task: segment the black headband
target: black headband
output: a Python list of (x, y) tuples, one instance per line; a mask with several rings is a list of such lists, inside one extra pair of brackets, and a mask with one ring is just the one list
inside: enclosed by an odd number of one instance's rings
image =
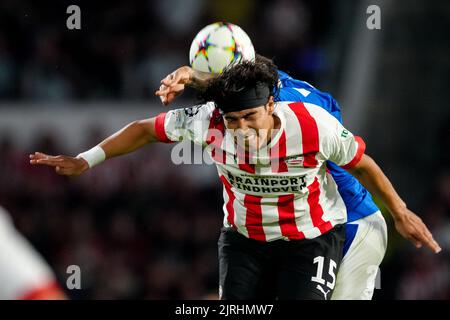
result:
[(215, 101), (219, 109), (224, 113), (239, 111), (249, 109), (267, 104), (271, 91), (267, 85), (263, 83), (257, 83), (256, 86), (249, 88), (245, 88), (239, 91), (232, 94), (228, 94), (227, 97), (220, 98)]

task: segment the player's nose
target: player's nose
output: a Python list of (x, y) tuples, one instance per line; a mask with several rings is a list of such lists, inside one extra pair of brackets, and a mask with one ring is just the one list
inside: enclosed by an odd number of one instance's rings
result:
[(249, 129), (248, 126), (247, 122), (246, 120), (241, 118), (242, 119), (238, 119), (237, 124), (237, 129), (242, 130), (240, 131), (245, 132)]

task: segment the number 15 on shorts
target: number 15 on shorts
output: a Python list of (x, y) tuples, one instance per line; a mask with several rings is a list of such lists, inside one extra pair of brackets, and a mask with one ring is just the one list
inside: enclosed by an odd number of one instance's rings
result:
[(329, 258), (328, 270), (328, 274), (331, 278), (331, 282), (327, 281), (323, 278), (324, 272), (324, 266), (325, 258), (322, 256), (318, 256), (313, 259), (313, 264), (317, 264), (317, 268), (316, 275), (311, 277), (311, 281), (318, 283), (316, 288), (323, 293), (325, 299), (329, 298), (328, 295), (335, 287), (336, 277), (335, 272), (337, 265), (335, 261)]

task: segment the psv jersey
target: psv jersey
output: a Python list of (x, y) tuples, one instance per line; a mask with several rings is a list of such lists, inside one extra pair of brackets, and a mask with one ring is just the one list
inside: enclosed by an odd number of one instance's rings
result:
[(246, 237), (260, 241), (312, 239), (328, 231), (336, 225), (345, 223), (347, 219), (346, 208), (333, 177), (327, 172), (326, 161), (330, 160), (342, 167), (349, 168), (357, 164), (363, 155), (365, 148), (363, 140), (349, 132), (333, 117), (320, 107), (311, 103), (293, 102), (276, 102), (274, 114), (280, 119), (281, 126), (268, 145), (251, 154), (240, 151), (235, 145), (232, 133), (225, 128), (223, 118), (213, 102), (191, 108), (179, 109), (160, 114), (157, 118), (155, 126), (159, 141), (172, 142), (188, 139), (206, 147), (217, 168), (220, 180), (223, 184), (224, 209), (224, 226), (233, 228)]

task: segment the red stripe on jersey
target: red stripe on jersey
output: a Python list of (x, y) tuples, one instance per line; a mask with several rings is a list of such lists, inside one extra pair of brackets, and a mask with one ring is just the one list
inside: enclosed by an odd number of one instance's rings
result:
[(39, 287), (32, 289), (17, 299), (22, 300), (47, 300), (64, 299), (65, 297), (63, 291), (59, 285), (56, 281), (50, 281)]
[(226, 163), (226, 154), (221, 148), (221, 147), (225, 132), (225, 126), (222, 117), (218, 108), (216, 108), (213, 112), (210, 120), (206, 142), (208, 145), (212, 145), (211, 155), (214, 160), (221, 163)]
[(255, 174), (253, 173), (257, 172), (255, 170), (255, 166), (254, 164), (246, 163), (239, 163), (239, 167), (240, 169), (249, 173)]
[(164, 125), (166, 114), (167, 113), (161, 113), (156, 117), (155, 124), (155, 131), (158, 141), (166, 143), (171, 143), (174, 142), (170, 140), (167, 136), (165, 130)]
[(246, 221), (245, 225), (248, 232), (249, 238), (262, 241), (266, 241), (266, 237), (262, 225), (262, 218), (261, 197), (257, 196), (249, 195), (245, 195), (244, 200), (244, 205), (246, 209)]
[(231, 189), (232, 187), (228, 180), (223, 176), (220, 176), (220, 179), (222, 182), (228, 195), (228, 201), (226, 205), (227, 213), (228, 213), (227, 218), (228, 223), (234, 228), (236, 227), (234, 221), (235, 212), (234, 209), (233, 204), (235, 199), (235, 195)]
[(333, 228), (331, 222), (326, 222), (322, 219), (323, 215), (323, 210), (319, 202), (320, 191), (319, 184), (317, 177), (315, 177), (314, 181), (308, 188), (309, 192), (307, 201), (309, 205), (310, 211), (310, 215), (312, 220), (313, 226), (318, 228), (322, 234)]
[(255, 174), (253, 173), (257, 172), (255, 170), (255, 165), (250, 163), (250, 153), (247, 151), (243, 150), (237, 146), (236, 149), (237, 161), (240, 169), (249, 173)]
[(355, 155), (353, 159), (346, 165), (342, 166), (342, 168), (347, 169), (349, 169), (355, 167), (360, 161), (365, 151), (366, 147), (365, 143), (361, 137), (357, 136), (354, 137), (354, 138), (358, 144), (358, 147)]
[(288, 170), (287, 165), (285, 161), (286, 155), (286, 138), (285, 131), (283, 131), (277, 144), (270, 149), (270, 157), (272, 172), (276, 173), (287, 172), (288, 172)]
[(240, 163), (239, 165), (239, 169), (240, 169), (246, 172), (250, 173), (254, 173), (256, 172), (255, 170), (255, 166), (254, 164), (246, 163)]
[(303, 103), (299, 102), (289, 104), (289, 106), (294, 113), (297, 117), (300, 124), (302, 135), (302, 144), (304, 159), (304, 167), (316, 167), (318, 163), (315, 155), (319, 152), (319, 134), (317, 124), (314, 118), (310, 114), (306, 108)]
[(279, 217), (279, 223), (282, 234), (287, 237), (291, 240), (297, 240), (305, 238), (303, 232), (298, 231), (298, 227), (297, 227), (295, 219), (294, 198), (293, 194), (286, 195), (280, 196), (277, 204)]

